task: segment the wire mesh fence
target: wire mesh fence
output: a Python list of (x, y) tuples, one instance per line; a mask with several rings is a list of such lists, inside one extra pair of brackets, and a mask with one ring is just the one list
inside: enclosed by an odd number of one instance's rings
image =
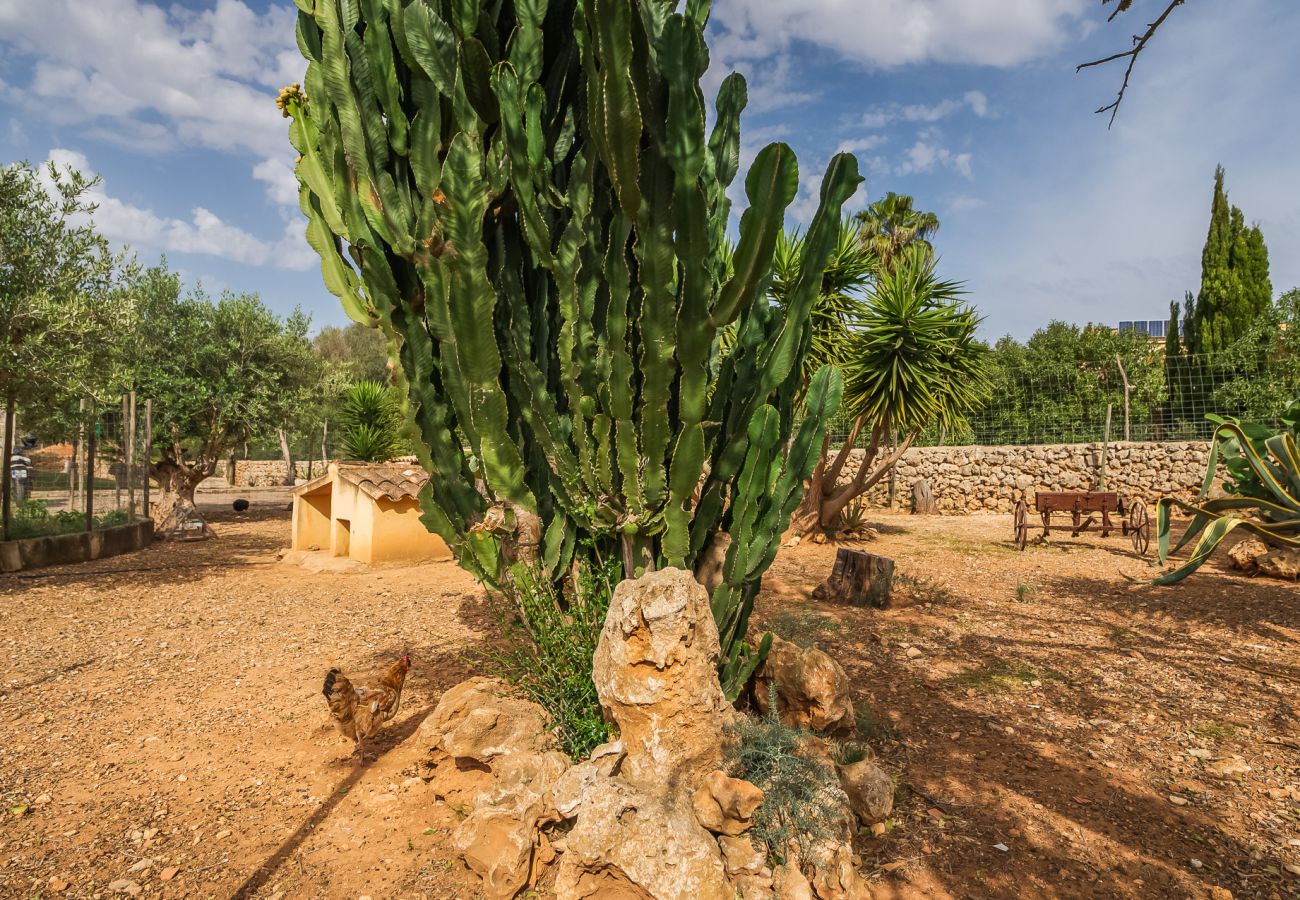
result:
[(16, 409), (4, 417), (4, 426), (11, 432), (5, 437), (12, 449), (9, 465), (9, 537), (20, 538), (122, 524), (147, 513), (151, 495), (148, 479), (149, 428), (153, 404), (128, 395), (108, 409), (81, 400), (75, 408)]
[[(1109, 440), (1174, 441), (1209, 439), (1215, 427), (1206, 415), (1215, 414), (1275, 426), (1287, 404), (1300, 398), (1300, 362), (1289, 357), (1228, 355), (1166, 358), (1155, 351), (1149, 360), (1111, 361), (1101, 365), (1041, 367), (994, 364), (993, 388), (985, 403), (959, 421), (944, 428), (928, 427), (915, 442), (917, 446), (950, 445), (1021, 445), (1083, 443)], [(840, 446), (850, 433), (851, 420), (841, 416), (831, 423), (832, 446)]]

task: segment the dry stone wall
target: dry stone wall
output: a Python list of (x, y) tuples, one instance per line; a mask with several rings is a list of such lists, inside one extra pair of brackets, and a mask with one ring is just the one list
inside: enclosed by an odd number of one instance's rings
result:
[[(286, 467), (283, 460), (236, 460), (234, 485), (238, 487), (264, 487), (284, 484)], [(309, 478), (309, 468), (312, 476), (323, 474), (329, 464), (318, 461), (310, 463), (306, 461), (295, 461), (296, 478), (305, 480)], [(218, 464), (216, 476), (224, 478), (226, 473), (225, 464)]]
[[(1099, 489), (1102, 443), (1057, 445), (925, 447), (909, 449), (899, 462), (896, 472), (893, 507), (910, 510), (913, 482), (928, 477), (940, 512), (949, 514), (982, 511), (1010, 512), (1019, 498), (1031, 499), (1035, 491)], [(1131, 443), (1110, 443), (1105, 485), (1126, 497), (1142, 497), (1150, 503), (1166, 494), (1193, 495), (1200, 489), (1209, 453), (1209, 442)], [(887, 507), (889, 491), (886, 477), (868, 493), (869, 506)], [(851, 474), (862, 451), (854, 451), (845, 472)]]

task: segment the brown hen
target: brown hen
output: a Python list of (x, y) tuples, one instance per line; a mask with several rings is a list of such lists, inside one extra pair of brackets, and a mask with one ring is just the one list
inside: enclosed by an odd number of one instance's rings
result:
[(409, 655), (404, 655), (388, 668), (377, 686), (355, 688), (338, 668), (330, 669), (325, 677), (322, 692), (328, 703), (331, 714), (342, 734), (356, 743), (355, 752), (361, 751), (364, 742), (380, 730), (383, 724), (391, 719), (399, 708), (403, 686), (411, 665)]

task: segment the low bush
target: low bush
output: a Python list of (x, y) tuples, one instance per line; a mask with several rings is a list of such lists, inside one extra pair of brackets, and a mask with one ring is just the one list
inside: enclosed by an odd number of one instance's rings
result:
[(621, 565), (609, 561), (602, 566), (581, 567), (567, 590), (559, 591), (548, 579), (534, 576), (521, 567), (514, 571), (507, 608), (498, 610), (498, 618), (506, 639), (503, 649), (480, 653), (482, 663), (517, 687), (520, 692), (544, 708), (556, 724), (564, 750), (575, 760), (585, 758), (591, 750), (609, 738), (609, 728), (603, 717), (592, 677), (593, 657), (613, 591), (621, 577)]
[[(28, 499), (13, 509), (10, 525), (10, 538), (15, 540), (73, 533), (86, 530), (85, 513), (62, 509), (51, 514), (47, 500)], [(131, 518), (126, 510), (116, 509), (94, 517), (93, 528), (105, 528), (128, 523)]]
[(803, 858), (818, 842), (836, 837), (844, 811), (832, 800), (839, 788), (838, 778), (830, 766), (801, 752), (814, 737), (808, 731), (784, 725), (779, 718), (774, 688), (768, 714), (761, 718), (746, 718), (730, 728), (727, 769), (730, 776), (748, 781), (764, 791), (764, 800), (756, 812), (750, 834), (752, 841), (765, 847), (774, 863), (784, 862), (791, 846), (796, 847)]

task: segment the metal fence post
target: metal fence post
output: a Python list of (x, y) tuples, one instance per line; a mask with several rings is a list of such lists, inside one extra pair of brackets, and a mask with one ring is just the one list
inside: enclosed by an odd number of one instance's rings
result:
[(128, 423), (127, 428), (129, 435), (126, 445), (126, 459), (128, 486), (128, 512), (130, 521), (134, 521), (136, 512), (135, 486), (137, 474), (136, 469), (136, 444), (137, 440), (136, 421), (136, 393), (133, 389), (128, 395)]
[(145, 403), (144, 424), (145, 433), (144, 438), (143, 471), (144, 475), (142, 487), (142, 513), (145, 518), (150, 517), (150, 470), (152, 454), (152, 399), (147, 399)]
[(4, 456), (2, 496), (3, 539), (8, 540), (10, 535), (11, 513), (12, 467), (13, 431), (15, 422), (14, 409), (12, 394), (7, 400), (4, 416), (3, 452)]
[(94, 520), (94, 495), (95, 457), (97, 441), (98, 424), (93, 401), (91, 405), (92, 420), (88, 432), (86, 447), (85, 513), (85, 530), (88, 532), (93, 530)]

